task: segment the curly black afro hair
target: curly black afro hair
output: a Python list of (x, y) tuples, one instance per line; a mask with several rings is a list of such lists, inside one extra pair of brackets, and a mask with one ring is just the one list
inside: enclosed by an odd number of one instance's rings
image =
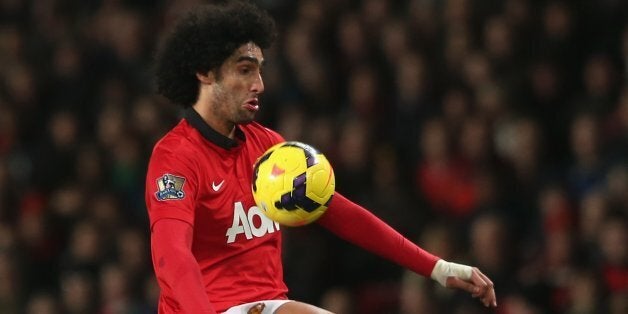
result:
[(226, 59), (240, 46), (249, 42), (254, 43), (263, 49), (269, 48), (276, 38), (276, 29), (274, 20), (263, 10), (248, 2), (238, 1), (227, 1), (226, 3), (205, 5), (191, 12), (177, 22), (173, 31), (165, 37), (157, 54), (155, 68), (156, 75), (157, 91), (173, 102), (187, 108), (195, 103), (198, 97), (198, 81), (195, 73), (205, 73), (219, 68)]

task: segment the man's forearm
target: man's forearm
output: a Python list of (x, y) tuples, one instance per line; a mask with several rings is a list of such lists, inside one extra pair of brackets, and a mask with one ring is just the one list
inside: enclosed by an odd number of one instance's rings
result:
[(319, 220), (319, 224), (346, 240), (378, 255), (383, 257), (426, 277), (430, 277), (435, 265), (439, 258), (424, 250), (402, 235), (373, 214), (362, 207), (350, 201), (340, 194), (336, 193), (327, 211)]

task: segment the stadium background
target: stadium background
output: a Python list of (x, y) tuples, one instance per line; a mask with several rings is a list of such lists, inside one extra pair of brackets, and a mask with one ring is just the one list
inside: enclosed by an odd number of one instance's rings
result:
[[(417, 243), (449, 260), (477, 265), (495, 281), (499, 304), (496, 313), (628, 313), (628, 12), (627, 1), (485, 0), (396, 0), (266, 0), (258, 2), (276, 17), (280, 31), (279, 42), (265, 54), (268, 64), (264, 71), (266, 88), (259, 120), (283, 133), (287, 139), (311, 143), (327, 155), (336, 169), (339, 190), (364, 205)], [(150, 63), (159, 34), (171, 24), (175, 16), (199, 1), (99, 0), (0, 0), (0, 313), (153, 313), (157, 294), (151, 266), (143, 193), (146, 162), (155, 141), (179, 119), (179, 110), (154, 94)], [(346, 243), (315, 226), (286, 230), (285, 270), (292, 297), (331, 308), (342, 313), (484, 313), (477, 300), (444, 289)]]

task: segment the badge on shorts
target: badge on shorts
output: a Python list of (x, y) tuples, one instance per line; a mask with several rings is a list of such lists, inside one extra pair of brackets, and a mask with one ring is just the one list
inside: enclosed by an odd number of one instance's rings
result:
[(177, 176), (170, 174), (164, 174), (161, 178), (157, 179), (158, 190), (156, 194), (157, 199), (161, 201), (166, 200), (179, 200), (184, 198), (185, 194), (183, 190), (183, 186), (186, 179), (183, 177)]

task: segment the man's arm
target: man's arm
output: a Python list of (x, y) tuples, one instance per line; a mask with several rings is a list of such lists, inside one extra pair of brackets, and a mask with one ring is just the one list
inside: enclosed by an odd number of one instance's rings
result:
[(177, 219), (161, 219), (153, 225), (151, 236), (151, 245), (154, 268), (159, 281), (169, 286), (176, 300), (184, 313), (216, 314), (206, 294), (199, 266), (191, 251), (193, 230), (192, 226), (188, 223)]
[(318, 223), (342, 238), (365, 249), (383, 257), (426, 277), (430, 277), (437, 281), (444, 286), (450, 288), (462, 289), (481, 299), (485, 306), (496, 306), (496, 299), (493, 284), (481, 271), (473, 267), (447, 262), (433, 255), (417, 246), (367, 210), (336, 192), (327, 211), (318, 221)]

